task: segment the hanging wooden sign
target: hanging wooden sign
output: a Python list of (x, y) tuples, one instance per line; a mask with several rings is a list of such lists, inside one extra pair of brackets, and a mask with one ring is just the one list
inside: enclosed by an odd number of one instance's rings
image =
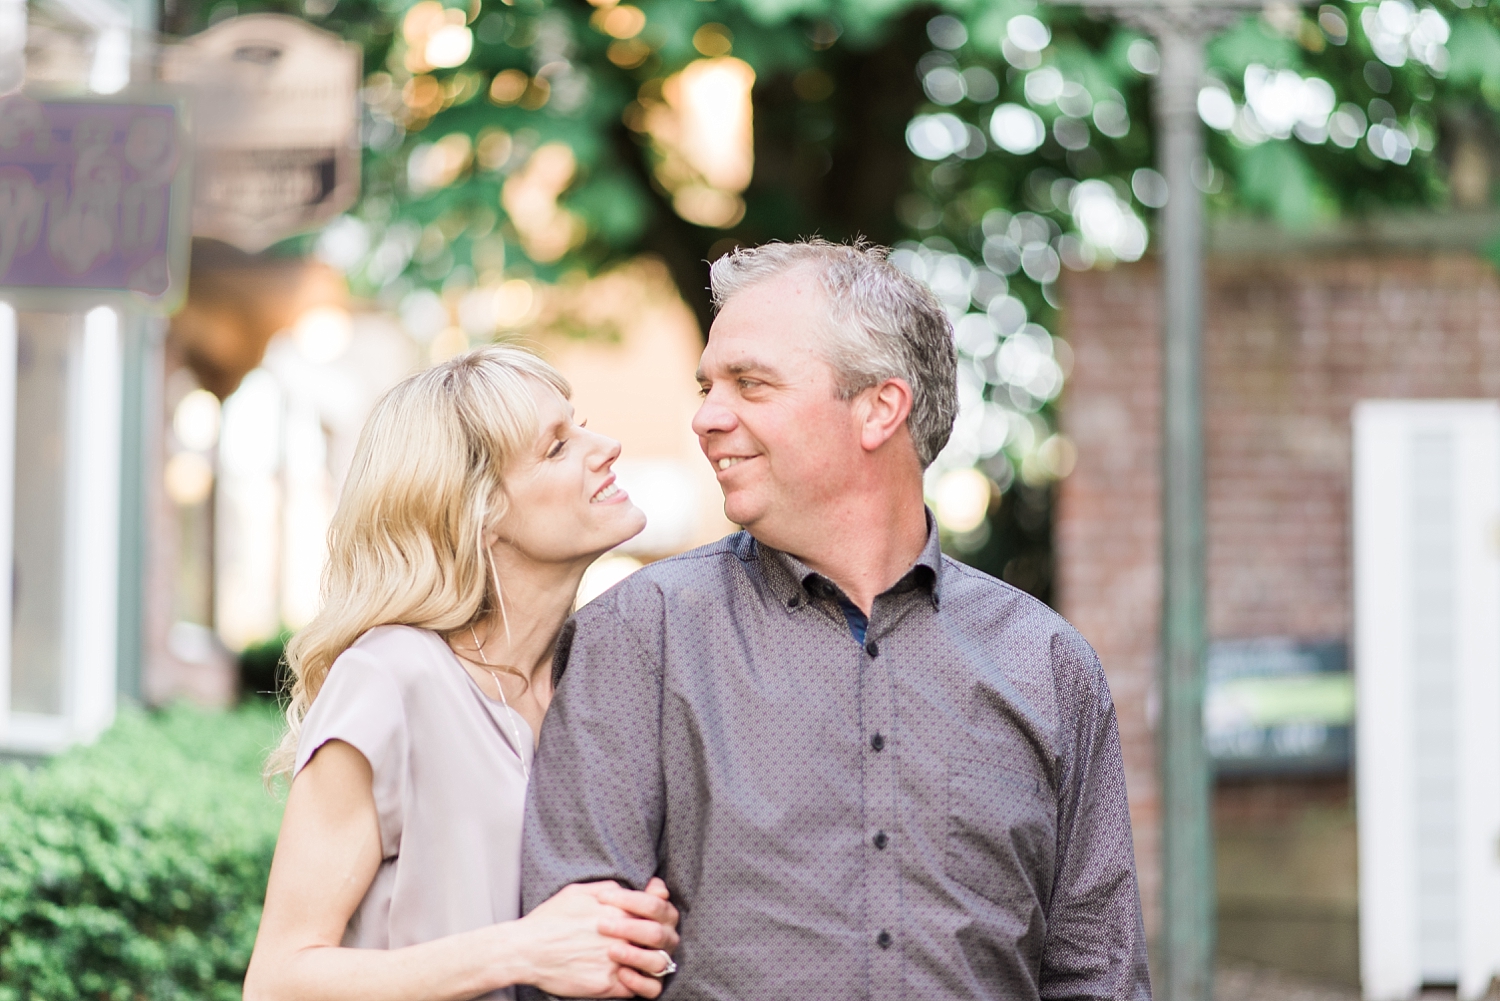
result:
[(357, 47), (291, 16), (261, 14), (233, 17), (167, 50), (162, 61), (163, 78), (189, 88), (195, 99), (197, 169), (192, 233), (221, 240), (255, 253), (276, 242), (325, 223), (352, 205), (358, 193), (360, 162), (358, 117), (361, 56)]

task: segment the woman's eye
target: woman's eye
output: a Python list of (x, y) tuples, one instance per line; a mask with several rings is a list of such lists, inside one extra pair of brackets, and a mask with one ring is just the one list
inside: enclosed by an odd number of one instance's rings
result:
[(548, 458), (554, 458), (561, 454), (564, 448), (565, 441), (559, 440), (548, 450), (547, 455)]

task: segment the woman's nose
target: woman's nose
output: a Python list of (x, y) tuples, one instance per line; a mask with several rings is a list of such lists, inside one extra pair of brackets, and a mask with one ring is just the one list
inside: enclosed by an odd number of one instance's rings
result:
[(623, 447), (619, 441), (602, 434), (595, 434), (596, 442), (593, 451), (595, 468), (606, 468), (619, 458)]

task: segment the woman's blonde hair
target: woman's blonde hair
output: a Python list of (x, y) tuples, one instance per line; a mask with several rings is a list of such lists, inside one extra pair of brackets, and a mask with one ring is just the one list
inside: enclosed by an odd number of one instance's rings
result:
[(398, 624), (433, 630), (445, 637), (472, 626), (503, 606), (484, 541), (484, 531), (505, 513), (504, 473), (511, 460), (541, 432), (533, 390), (540, 384), (568, 397), (571, 387), (555, 369), (535, 355), (513, 346), (485, 346), (406, 379), (379, 400), (364, 427), (328, 535), (328, 559), (323, 573), (320, 612), (287, 644), (286, 659), (294, 680), (286, 708), (287, 732), (267, 762), (267, 776), (291, 774), (302, 721), (337, 657), (367, 631), (379, 625)]

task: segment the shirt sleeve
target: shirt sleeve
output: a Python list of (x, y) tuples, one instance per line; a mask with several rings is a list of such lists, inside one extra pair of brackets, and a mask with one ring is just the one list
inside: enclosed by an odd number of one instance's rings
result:
[[(658, 870), (657, 846), (663, 822), (664, 790), (660, 752), (661, 709), (663, 694), (661, 643), (644, 646), (632, 626), (660, 609), (643, 608), (625, 615), (619, 605), (621, 592), (633, 589), (628, 582), (586, 606), (564, 627), (556, 657), (561, 677), (544, 724), (528, 791), (522, 851), (522, 910), (525, 914), (569, 884), (608, 879), (640, 890)], [(635, 585), (634, 590), (655, 590), (648, 585)]]
[(408, 737), (404, 706), (399, 686), (388, 667), (362, 649), (350, 648), (337, 658), (304, 719), (299, 738), (293, 774), (297, 775), (323, 745), (332, 740), (343, 740), (361, 753), (370, 764), (383, 858), (399, 855), (408, 760)]
[(1066, 740), (1059, 789), (1056, 879), (1048, 913), (1047, 936), (1042, 958), (1040, 996), (1048, 1001), (1085, 998), (1118, 1001), (1150, 1001), (1151, 991), (1122, 756), (1114, 706), (1099, 661), (1082, 638), (1073, 633), (1054, 640), (1054, 667)]

